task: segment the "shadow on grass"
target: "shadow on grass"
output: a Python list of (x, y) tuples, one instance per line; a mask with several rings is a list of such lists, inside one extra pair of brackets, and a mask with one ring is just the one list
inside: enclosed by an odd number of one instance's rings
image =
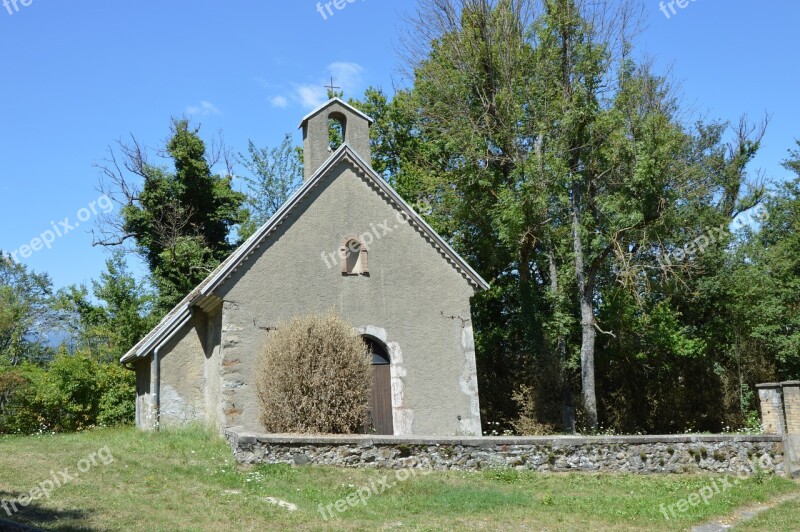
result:
[[(17, 502), (21, 495), (0, 490), (0, 531), (21, 532), (38, 531), (40, 527), (45, 527), (49, 530), (56, 530), (65, 532), (90, 531), (95, 530), (80, 524), (88, 515), (88, 511), (70, 509), (58, 510), (44, 506), (38, 501), (32, 501), (28, 506), (24, 507)], [(6, 506), (2, 506), (4, 502)]]

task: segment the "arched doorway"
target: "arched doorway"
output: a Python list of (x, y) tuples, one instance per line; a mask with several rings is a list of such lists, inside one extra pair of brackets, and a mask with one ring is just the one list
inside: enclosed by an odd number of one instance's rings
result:
[(367, 344), (372, 355), (373, 379), (373, 384), (369, 415), (370, 419), (369, 432), (380, 435), (394, 435), (392, 407), (391, 372), (390, 357), (388, 352), (383, 344), (373, 339), (366, 337), (364, 339)]

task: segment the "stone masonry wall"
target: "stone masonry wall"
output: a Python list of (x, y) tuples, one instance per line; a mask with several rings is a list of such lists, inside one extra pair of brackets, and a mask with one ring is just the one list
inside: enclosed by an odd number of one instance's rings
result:
[(785, 453), (787, 460), (787, 476), (794, 478), (800, 478), (800, 381), (782, 382), (783, 400), (785, 413), (786, 429), (784, 437), (784, 443)]
[(785, 413), (787, 433), (791, 435), (800, 435), (800, 381), (782, 382), (783, 394), (783, 400)]
[(765, 434), (783, 435), (785, 430), (785, 422), (782, 395), (782, 385), (778, 383), (767, 383), (757, 385), (760, 401), (762, 423)]
[(696, 473), (701, 472), (729, 474), (753, 473), (759, 468), (770, 474), (784, 475), (784, 454), (781, 438), (774, 436), (734, 436), (730, 435), (696, 436), (544, 437), (413, 438), (368, 436), (320, 437), (260, 435), (230, 428), (226, 433), (237, 461), (248, 464), (261, 463), (397, 469), (415, 467), (439, 470), (476, 470), (498, 468), (514, 468), (519, 470), (639, 473)]

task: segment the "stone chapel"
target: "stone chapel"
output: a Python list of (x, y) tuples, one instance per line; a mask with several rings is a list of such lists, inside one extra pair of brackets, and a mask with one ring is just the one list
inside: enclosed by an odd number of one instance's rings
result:
[[(327, 312), (332, 308), (355, 326), (373, 351), (374, 387), (370, 407), (373, 433), (391, 435), (482, 435), (470, 298), (488, 285), (371, 166), (370, 141), (371, 118), (339, 99), (332, 99), (302, 119), (305, 169), (304, 183), (275, 214), (120, 360), (136, 373), (136, 424), (144, 430), (201, 422), (221, 432), (232, 426), (263, 433), (260, 421), (261, 408), (254, 381), (255, 366), (271, 329), (295, 316)], [(334, 151), (329, 141), (330, 120), (337, 123), (344, 142)]]

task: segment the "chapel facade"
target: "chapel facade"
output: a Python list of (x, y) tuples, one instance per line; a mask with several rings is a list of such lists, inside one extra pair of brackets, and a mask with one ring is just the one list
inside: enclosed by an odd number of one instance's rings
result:
[[(201, 422), (221, 432), (232, 427), (261, 433), (261, 407), (254, 380), (256, 367), (270, 330), (296, 316), (327, 313), (331, 308), (353, 324), (373, 352), (374, 387), (370, 409), (373, 433), (391, 435), (481, 435), (481, 423), (470, 298), (489, 285), (371, 167), (370, 140), (371, 118), (339, 99), (331, 99), (302, 120), (305, 169), (304, 184), (276, 214), (163, 319), (161, 323), (120, 360), (136, 373), (136, 424), (144, 430)], [(329, 142), (330, 121), (337, 123), (344, 143), (334, 150)]]

